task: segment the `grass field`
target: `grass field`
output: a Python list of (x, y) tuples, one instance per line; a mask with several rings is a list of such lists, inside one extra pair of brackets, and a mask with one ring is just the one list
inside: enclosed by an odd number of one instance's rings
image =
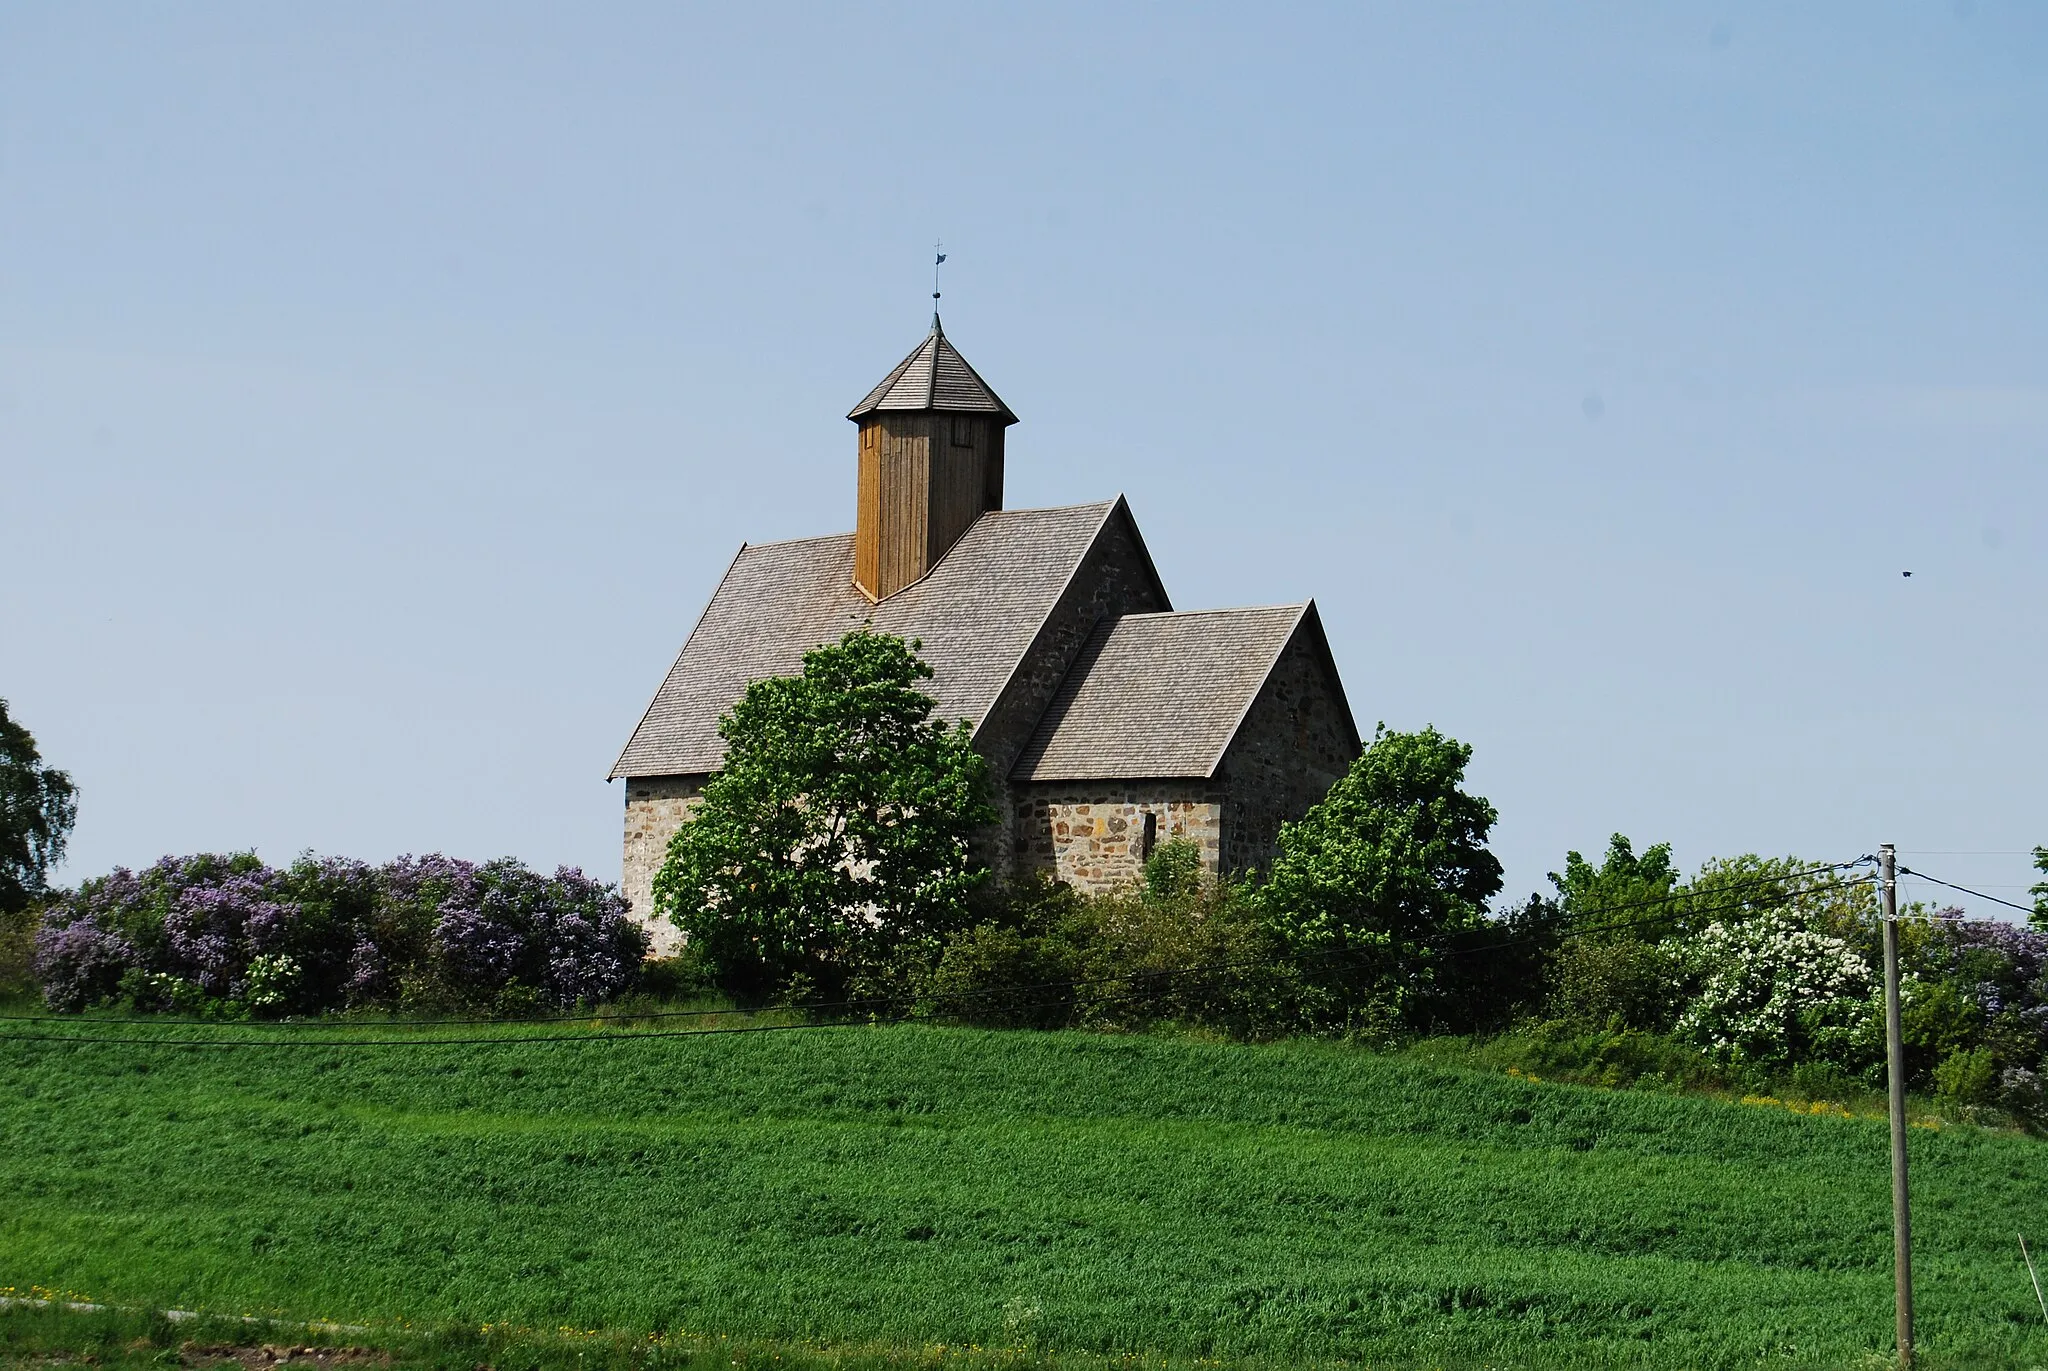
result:
[[(491, 1324), (900, 1347), (1028, 1348), (1054, 1356), (1147, 1351), (1183, 1358), (1560, 1366), (1866, 1365), (1890, 1343), (1887, 1139), (1882, 1124), (1694, 1099), (1541, 1084), (1316, 1044), (1245, 1047), (1163, 1039), (908, 1028), (853, 1028), (749, 1035), (538, 1043), (501, 1028), (483, 1045), (212, 1051), (0, 1041), (0, 1286), (42, 1287), (110, 1303), (418, 1327)], [(1930, 1364), (1992, 1368), (2048, 1365), (2048, 1344), (2013, 1234), (2048, 1231), (2048, 1145), (2011, 1135), (1951, 1127), (1913, 1133), (1922, 1340)], [(205, 1029), (222, 1036), (323, 1030)]]

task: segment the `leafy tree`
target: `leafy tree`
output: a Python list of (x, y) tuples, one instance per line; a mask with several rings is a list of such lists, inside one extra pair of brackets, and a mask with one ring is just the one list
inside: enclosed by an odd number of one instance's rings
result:
[(1445, 997), (1435, 1012), (1434, 1028), (1447, 1033), (1496, 1032), (1541, 1006), (1559, 953), (1564, 922), (1557, 900), (1534, 893), (1524, 901), (1498, 911), (1451, 940), (1451, 960), (1446, 964)]
[(60, 863), (76, 816), (76, 790), (68, 774), (44, 765), (32, 734), (9, 716), (6, 700), (0, 698), (0, 918), (19, 914), (46, 895), (48, 871)]
[(1548, 1009), (1553, 1018), (1591, 1029), (1668, 1031), (1683, 1007), (1679, 992), (1687, 966), (1674, 952), (1674, 941), (1656, 942), (1637, 937), (1585, 937), (1563, 942), (1551, 971), (1553, 983)]
[(1390, 732), (1382, 725), (1350, 770), (1300, 822), (1282, 826), (1279, 851), (1261, 898), (1268, 918), (1326, 998), (1321, 1010), (1330, 1027), (1383, 1013), (1411, 1026), (1424, 1026), (1440, 1012), (1455, 977), (1444, 956), (1450, 939), (1480, 927), (1486, 902), (1501, 890), (1502, 867), (1485, 845), (1498, 813), (1489, 802), (1462, 789), (1471, 748), (1430, 728), (1414, 733)]
[(1653, 844), (1638, 857), (1629, 838), (1619, 832), (1611, 836), (1608, 851), (1597, 868), (1576, 851), (1568, 851), (1564, 873), (1549, 873), (1563, 915), (1587, 931), (1603, 925), (1627, 925), (1619, 928), (1601, 928), (1581, 934), (1590, 937), (1633, 937), (1646, 930), (1653, 939), (1659, 929), (1658, 911), (1670, 909), (1670, 898), (1682, 882), (1679, 871), (1672, 865), (1670, 843)]
[(1629, 837), (1616, 832), (1599, 867), (1575, 851), (1568, 852), (1564, 873), (1549, 873), (1570, 937), (1562, 941), (1552, 968), (1550, 1013), (1557, 1018), (1595, 1029), (1667, 1030), (1678, 1013), (1675, 983), (1679, 970), (1670, 953), (1658, 944), (1681, 914), (1680, 873), (1672, 864), (1670, 843), (1655, 843), (1638, 856)]
[(755, 681), (719, 725), (729, 747), (723, 770), (707, 784), (701, 805), (674, 836), (654, 884), (655, 904), (697, 945), (718, 982), (740, 997), (839, 995), (853, 975), (910, 947), (935, 948), (942, 937), (971, 923), (966, 896), (988, 874), (969, 859), (972, 833), (997, 817), (987, 798), (986, 764), (970, 745), (968, 729), (933, 719), (934, 701), (918, 687), (933, 674), (913, 643), (863, 629), (806, 654), (801, 676)]
[[(2048, 879), (2031, 887), (2030, 893), (2034, 896), (2034, 907), (2028, 922), (2037, 929), (2048, 932)], [(2037, 846), (2034, 850), (2035, 866), (2044, 876), (2048, 876), (2048, 846)]]

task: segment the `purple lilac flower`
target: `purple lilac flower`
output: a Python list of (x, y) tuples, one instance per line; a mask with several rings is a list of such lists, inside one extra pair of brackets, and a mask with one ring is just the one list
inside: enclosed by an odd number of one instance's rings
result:
[(387, 898), (403, 904), (430, 900), (437, 905), (451, 898), (463, 902), (476, 883), (478, 867), (473, 863), (432, 853), (418, 858), (408, 854), (397, 858), (386, 864), (380, 872)]
[(646, 953), (646, 934), (627, 918), (627, 904), (613, 887), (591, 881), (577, 868), (557, 868), (546, 905), (537, 912), (534, 934), (545, 951), (544, 992), (551, 1001), (564, 1005), (605, 1000), (627, 988)]
[(393, 989), (393, 976), (387, 959), (372, 937), (366, 933), (360, 935), (349, 959), (346, 993), (349, 1001), (355, 1004), (370, 1003), (387, 997)]
[(515, 977), (526, 942), (520, 931), (495, 920), (485, 910), (452, 904), (445, 905), (435, 931), (451, 979), (463, 988), (481, 991), (498, 989)]
[(127, 868), (116, 867), (109, 875), (87, 883), (67, 897), (61, 907), (71, 918), (93, 919), (106, 928), (118, 928), (124, 923), (123, 915), (145, 903), (147, 895), (141, 879)]
[(239, 996), (250, 958), (282, 946), (297, 909), (274, 898), (278, 874), (266, 867), (256, 871), (225, 876), (215, 884), (193, 884), (179, 893), (163, 924), (173, 965), (167, 968), (200, 985), (208, 994), (223, 997)]
[(38, 934), (34, 958), (34, 972), (43, 985), (46, 1004), (58, 1012), (77, 1012), (113, 994), (125, 973), (136, 965), (133, 949), (119, 934), (103, 926), (94, 914), (87, 913), (62, 924), (46, 924)]
[(441, 909), (435, 935), (445, 973), (456, 987), (470, 994), (491, 995), (515, 980), (534, 988), (549, 1005), (561, 1006), (609, 998), (629, 986), (646, 952), (645, 934), (626, 917), (626, 904), (612, 887), (591, 881), (574, 868), (558, 868), (553, 878), (544, 878), (515, 861), (501, 860), (473, 869), (473, 880), (455, 882)]
[(463, 997), (488, 1001), (515, 981), (560, 1006), (610, 999), (632, 985), (648, 943), (615, 888), (565, 867), (546, 878), (510, 858), (479, 865), (438, 854), (400, 857), (378, 869), (343, 858), (303, 858), (285, 873), (257, 863), (251, 856), (165, 857), (139, 873), (122, 869), (89, 883), (53, 910), (39, 943), (38, 968), (52, 1003), (78, 1007), (114, 993), (129, 969), (172, 975), (214, 996), (239, 999), (248, 993), (249, 966), (255, 957), (290, 957), (307, 971), (298, 991), (308, 1009), (392, 999), (402, 977), (430, 971)]
[(435, 934), (445, 975), (455, 988), (474, 994), (492, 994), (519, 976), (526, 958), (531, 909), (541, 895), (542, 880), (522, 865), (507, 858), (463, 873), (465, 878), (450, 882), (440, 908)]

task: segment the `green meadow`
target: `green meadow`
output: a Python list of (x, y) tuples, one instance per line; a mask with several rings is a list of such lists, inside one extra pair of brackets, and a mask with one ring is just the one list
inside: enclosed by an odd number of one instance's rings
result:
[[(1316, 1043), (1245, 1046), (1163, 1038), (857, 1026), (737, 1035), (530, 1041), (541, 1029), (471, 1029), (465, 1046), (190, 1048), (0, 1041), (0, 1285), (123, 1306), (327, 1320), (394, 1329), (493, 1326), (790, 1347), (855, 1347), (1052, 1361), (1146, 1354), (1171, 1360), (1455, 1366), (1880, 1366), (1892, 1332), (1887, 1136), (1883, 1123), (1687, 1097), (1560, 1086)], [(1921, 1340), (1930, 1366), (2048, 1366), (2048, 1338), (2014, 1235), (2048, 1231), (2048, 1146), (2014, 1134), (1950, 1126), (1913, 1132)], [(51, 1032), (301, 1041), (335, 1029), (76, 1025)], [(354, 1028), (345, 1037), (403, 1040), (406, 1030)]]

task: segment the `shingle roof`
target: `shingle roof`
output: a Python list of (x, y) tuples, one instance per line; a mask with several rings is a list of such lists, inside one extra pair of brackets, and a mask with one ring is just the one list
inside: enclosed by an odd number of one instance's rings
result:
[(936, 411), (954, 413), (991, 413), (999, 416), (1005, 425), (1017, 422), (1017, 418), (946, 338), (935, 313), (930, 334), (870, 392), (846, 417), (853, 420), (873, 411)]
[(1314, 605), (1128, 615), (1101, 623), (1076, 661), (1011, 773), (1020, 779), (1037, 781), (1212, 777), (1265, 680)]
[(876, 630), (924, 640), (923, 657), (936, 671), (926, 688), (938, 702), (938, 716), (980, 725), (1091, 547), (1125, 506), (1119, 501), (1051, 509), (983, 513), (924, 579), (880, 603), (869, 602), (853, 585), (853, 534), (742, 547), (610, 773), (611, 777), (695, 774), (717, 770), (726, 750), (716, 722), (753, 680), (800, 673), (804, 652), (870, 621)]

